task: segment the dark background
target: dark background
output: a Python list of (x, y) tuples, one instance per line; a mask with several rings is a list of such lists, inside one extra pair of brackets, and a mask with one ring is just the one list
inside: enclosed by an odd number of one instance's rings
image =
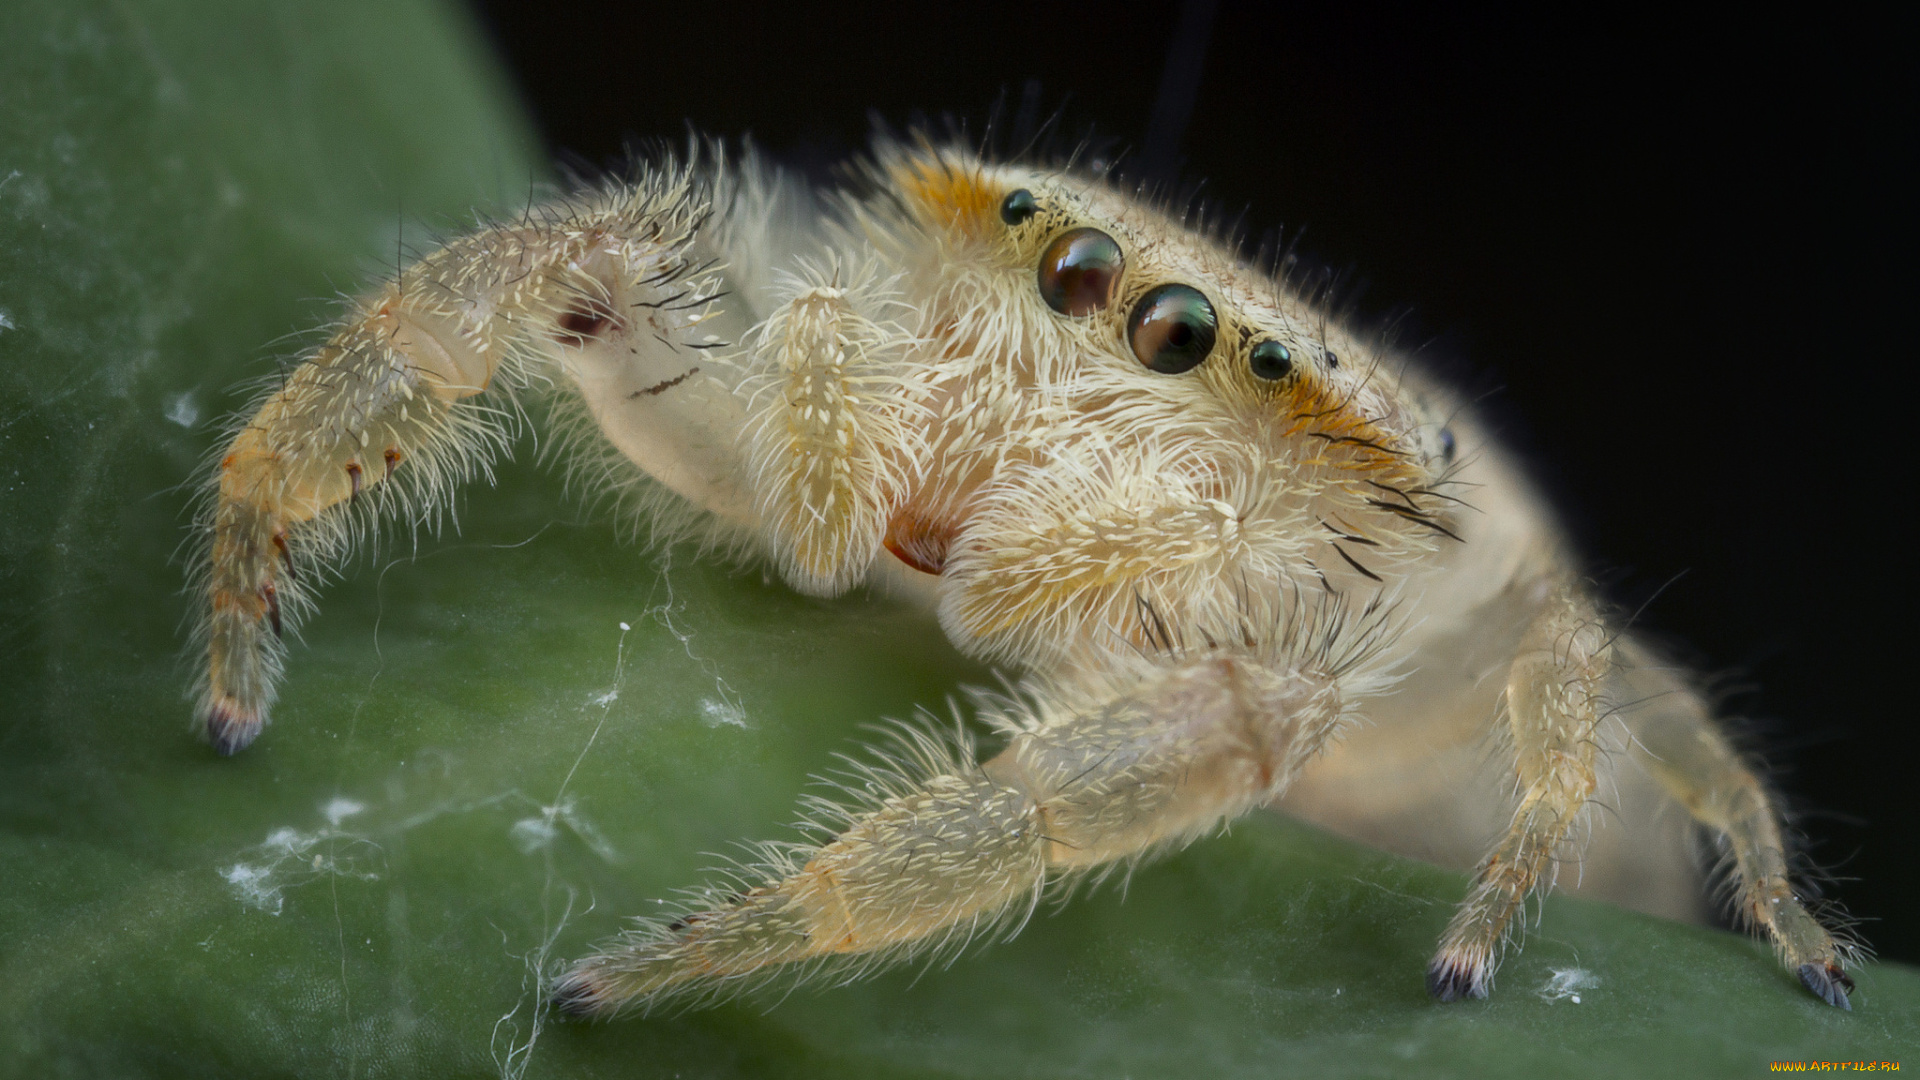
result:
[(1913, 348), (1898, 318), (1913, 296), (1915, 71), (1895, 25), (1714, 21), (1678, 13), (1545, 20), (1335, 4), (962, 5), (525, 3), (486, 0), (477, 6), (557, 158), (617, 165), (629, 139), (750, 133), (778, 158), (820, 177), (865, 143), (871, 113), (897, 124), (948, 113), (981, 124), (1001, 96), (1016, 117), (1026, 99), (1076, 137), (1090, 125), (1152, 170), (1177, 170), (1254, 237), (1279, 229), (1304, 262), (1338, 272), (1362, 322), (1393, 322), (1398, 340), (1470, 385), (1562, 505), (1613, 600), (1635, 607), (1668, 583), (1641, 618), (1721, 682), (1796, 808), (1814, 860), (1841, 879), (1831, 887), (1882, 956), (1920, 963), (1910, 775), (1916, 750), (1907, 695), (1915, 598), (1908, 567), (1912, 424), (1901, 396)]

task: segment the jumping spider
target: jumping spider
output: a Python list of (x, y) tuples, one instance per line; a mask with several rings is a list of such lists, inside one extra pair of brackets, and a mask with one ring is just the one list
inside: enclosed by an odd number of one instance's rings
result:
[[(795, 590), (829, 597), (871, 580), (926, 599), (959, 650), (1026, 673), (1013, 692), (979, 701), (1006, 748), (981, 761), (967, 739), (908, 734), (850, 805), (813, 804), (820, 844), (766, 846), (754, 881), (633, 929), (557, 979), (553, 1000), (577, 1014), (716, 998), (785, 972), (843, 963), (864, 969), (1017, 924), (1048, 887), (1178, 846), (1273, 801), (1345, 832), (1465, 865), (1495, 836), (1426, 973), (1437, 999), (1483, 997), (1525, 902), (1583, 842), (1597, 796), (1614, 811), (1585, 854), (1583, 889), (1683, 915), (1697, 907), (1701, 883), (1684, 845), (1689, 814), (1726, 852), (1737, 907), (1816, 996), (1848, 1008), (1847, 952), (1794, 893), (1778, 803), (1726, 738), (1698, 689), (1600, 606), (1539, 495), (1453, 392), (1211, 237), (1095, 168), (992, 163), (965, 149), (881, 139), (858, 172), (860, 193), (814, 194), (758, 161), (708, 149), (456, 238), (359, 303), (239, 430), (219, 462), (206, 517), (204, 730), (220, 754), (241, 751), (267, 723), (288, 624), (311, 607), (311, 587), (379, 517), (420, 517), (440, 509), (503, 441), (502, 416), (535, 390), (566, 385), (584, 436), (644, 472), (657, 535), (688, 536), (772, 564)], [(1483, 768), (1490, 729), (1504, 781)]]

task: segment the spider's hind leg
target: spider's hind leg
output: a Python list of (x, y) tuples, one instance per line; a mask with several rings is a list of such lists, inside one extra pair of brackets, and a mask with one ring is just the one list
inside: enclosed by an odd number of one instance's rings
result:
[(1630, 639), (1621, 646), (1631, 679), (1644, 684), (1643, 695), (1659, 694), (1632, 719), (1634, 753), (1726, 852), (1735, 915), (1770, 939), (1782, 963), (1816, 996), (1831, 1005), (1847, 1010), (1853, 983), (1841, 963), (1856, 947), (1840, 941), (1807, 907), (1805, 895), (1794, 887), (1779, 802), (1735, 747), (1696, 688), (1654, 656), (1644, 645)]
[(1439, 1000), (1486, 996), (1503, 942), (1527, 895), (1549, 877), (1596, 786), (1604, 687), (1637, 704), (1622, 711), (1631, 754), (1728, 852), (1738, 915), (1768, 935), (1782, 961), (1817, 997), (1844, 1010), (1853, 984), (1840, 963), (1847, 949), (1811, 914), (1792, 884), (1778, 803), (1722, 732), (1701, 694), (1633, 637), (1614, 638), (1580, 590), (1568, 587), (1555, 597), (1531, 628), (1509, 673), (1505, 707), (1521, 799), (1506, 835), (1483, 861), (1469, 896), (1454, 915), (1429, 970), (1428, 988)]

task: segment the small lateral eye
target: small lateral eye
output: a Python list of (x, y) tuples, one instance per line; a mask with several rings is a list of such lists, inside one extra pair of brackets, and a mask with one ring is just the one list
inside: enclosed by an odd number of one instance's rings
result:
[(1029, 190), (1022, 188), (1009, 193), (1002, 202), (1000, 208), (1000, 215), (1004, 223), (1010, 226), (1021, 224), (1038, 212), (1038, 202)]
[(1071, 316), (1084, 316), (1105, 308), (1111, 301), (1115, 285), (1124, 267), (1124, 257), (1117, 243), (1107, 234), (1091, 228), (1079, 228), (1063, 233), (1052, 242), (1041, 257), (1038, 269), (1038, 290), (1043, 299), (1054, 311)]
[(1192, 287), (1180, 284), (1168, 284), (1157, 287), (1145, 295), (1135, 308), (1129, 323), (1129, 340), (1136, 357), (1149, 369), (1161, 373), (1176, 374), (1191, 370), (1205, 359), (1215, 344), (1217, 329), (1216, 314), (1204, 295)]
[(1257, 377), (1271, 381), (1283, 379), (1293, 371), (1293, 358), (1289, 349), (1278, 341), (1263, 340), (1254, 347), (1250, 356), (1250, 368)]

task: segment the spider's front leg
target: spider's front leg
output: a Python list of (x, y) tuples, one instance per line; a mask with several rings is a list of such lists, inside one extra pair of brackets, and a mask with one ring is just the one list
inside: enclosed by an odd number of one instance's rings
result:
[(1556, 858), (1596, 788), (1596, 730), (1602, 718), (1601, 688), (1610, 667), (1610, 641), (1589, 600), (1568, 588), (1552, 596), (1525, 635), (1509, 670), (1504, 706), (1520, 801), (1506, 834), (1480, 864), (1470, 893), (1452, 918), (1426, 976), (1429, 991), (1441, 1001), (1487, 996), (1501, 945), (1526, 899), (1545, 876), (1549, 885)]
[(695, 909), (669, 921), (646, 920), (559, 978), (552, 997), (566, 1011), (591, 1016), (730, 996), (808, 962), (851, 977), (891, 962), (954, 947), (997, 929), (1017, 929), (1049, 881), (1179, 844), (1276, 795), (1345, 721), (1359, 669), (1382, 629), (1376, 616), (1351, 625), (1338, 618), (1305, 620), (1275, 640), (1139, 661), (1130, 672), (1103, 669), (1071, 682), (1032, 682), (993, 719), (1012, 736), (1004, 752), (979, 764), (964, 738), (948, 745), (917, 734), (904, 739), (907, 752), (869, 770), (846, 790), (871, 792), (859, 808), (816, 804), (814, 818), (835, 835), (817, 848), (766, 847), (753, 881), (702, 890)]
[[(667, 167), (636, 187), (617, 189), (463, 237), (413, 264), (377, 294), (355, 304), (322, 347), (297, 366), (238, 432), (220, 460), (202, 523), (209, 539), (200, 579), (205, 604), (202, 631), (207, 660), (198, 716), (216, 750), (229, 755), (249, 745), (267, 721), (282, 663), (280, 636), (312, 604), (310, 589), (345, 554), (353, 539), (388, 512), (421, 521), (447, 506), (455, 487), (486, 466), (506, 440), (502, 421), (515, 390), (596, 353), (699, 347), (694, 332), (718, 283), (696, 234), (708, 211), (707, 194), (687, 171)], [(726, 493), (712, 491), (725, 465), (702, 459), (683, 447), (659, 466), (669, 484), (721, 505)], [(369, 512), (356, 520), (347, 503)]]

